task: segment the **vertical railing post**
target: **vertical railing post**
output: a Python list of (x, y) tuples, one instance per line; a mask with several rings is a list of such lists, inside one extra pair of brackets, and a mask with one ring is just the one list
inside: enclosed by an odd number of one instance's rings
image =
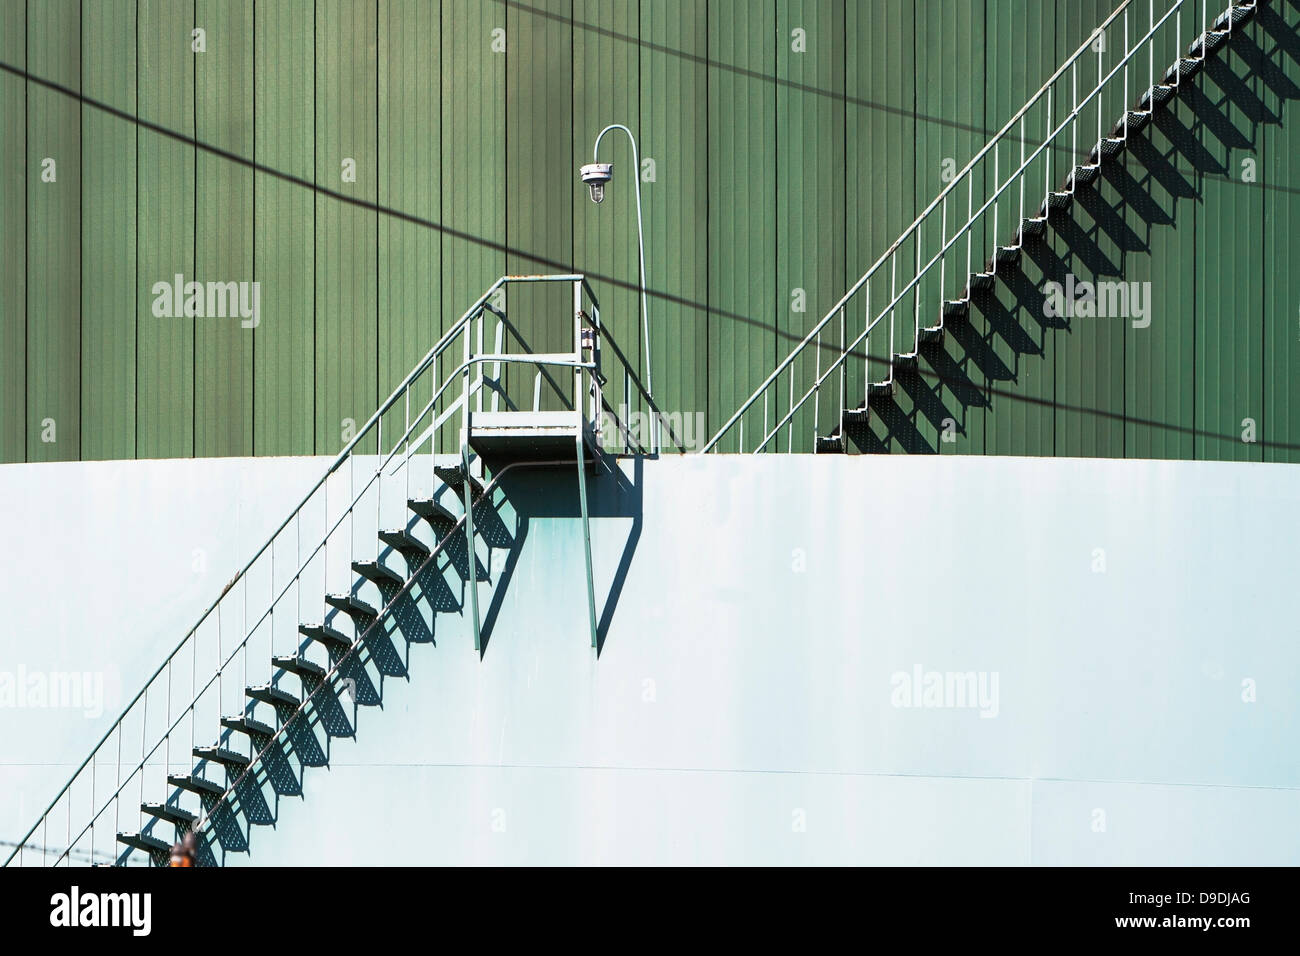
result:
[(947, 224), (947, 198), (945, 194), (941, 206), (941, 225), (940, 260), (940, 324), (943, 324), (943, 312), (942, 305), (946, 297), (946, 246)]
[(847, 344), (846, 331), (846, 316), (845, 309), (842, 305), (840, 311), (839, 376), (840, 380), (839, 399), (839, 422), (842, 436), (843, 417), (846, 406), (846, 369), (847, 361), (845, 354)]
[(579, 418), (579, 431), (581, 431), (584, 403), (582, 393), (582, 361), (583, 363), (581, 336), (582, 317), (581, 286), (576, 280), (573, 284), (573, 336), (574, 382), (573, 407)]
[[(463, 357), (464, 364), (462, 381), (463, 385), (461, 405), (462, 413), (462, 434), (459, 444), (464, 445), (468, 443), (471, 428), (470, 401), (472, 370), (471, 360), (472, 356), (472, 333), (473, 315), (468, 318), (462, 330), (464, 336)], [(437, 466), (432, 464), (436, 459), (436, 452), (431, 458), (431, 468)], [(435, 482), (431, 487), (436, 489), (436, 477)]]
[(924, 222), (918, 224), (915, 236), (916, 260), (913, 288), (914, 306), (914, 330), (913, 347), (908, 352), (915, 352), (919, 351), (920, 307), (922, 296), (921, 272)]
[[(864, 353), (863, 366), (863, 407), (866, 408), (869, 404), (869, 390), (871, 379), (871, 370), (869, 366), (871, 357), (870, 342), (870, 332), (865, 332), (863, 344)], [(871, 282), (869, 279), (864, 286), (864, 299), (865, 329), (871, 329), (873, 319), (870, 301), (870, 292)]]
[[(966, 280), (968, 284), (973, 273), (973, 244), (974, 222), (973, 198), (974, 178), (973, 174), (967, 174), (968, 192), (968, 216), (966, 226), (967, 252), (966, 259)], [(968, 287), (966, 291), (968, 295), (974, 291)]]
[(891, 277), (889, 315), (889, 352), (887, 358), (888, 373), (887, 382), (892, 386), (894, 375), (895, 333), (895, 322), (897, 291), (897, 255), (893, 254), (891, 258)]
[(1045, 136), (1047, 146), (1044, 152), (1045, 166), (1045, 192), (1043, 204), (1044, 219), (1050, 212), (1050, 201), (1052, 189), (1052, 155), (1054, 147), (1054, 134), (1053, 87), (1049, 87), (1047, 93), (1047, 118)]
[[(814, 348), (815, 367), (813, 384), (814, 392), (814, 444), (820, 433), (820, 418), (819, 411), (820, 387), (821, 333), (819, 332), (816, 337)], [(793, 365), (791, 371), (792, 378), (794, 373)]]
[(466, 439), (461, 446), (461, 466), (463, 470), (462, 480), (465, 514), (467, 549), (467, 560), (470, 578), (470, 596), (475, 652), (481, 651), (481, 636), (478, 593), (477, 564), (473, 510), (474, 506), (472, 483), (470, 479), (470, 452), (467, 430)]
[(1105, 27), (1099, 31), (1100, 41), (1098, 45), (1098, 64), (1097, 83), (1095, 89), (1096, 93), (1094, 105), (1097, 115), (1097, 136), (1098, 166), (1100, 166), (1101, 158), (1101, 141), (1103, 137), (1103, 110), (1101, 90), (1104, 74)]
[[(795, 382), (792, 364), (789, 377), (789, 391), (788, 404), (791, 409), (794, 409), (795, 393)], [(795, 416), (791, 415), (790, 420), (787, 424), (787, 453), (792, 452), (793, 446), (794, 421)]]
[(1028, 110), (1021, 116), (1020, 125), (1020, 138), (1021, 142), (1019, 170), (1017, 174), (1019, 178), (1019, 212), (1017, 238), (1017, 246), (1024, 247), (1024, 237), (1021, 228), (1025, 218), (1024, 214), (1026, 179), (1027, 179), (1025, 166), (1026, 146), (1027, 139), (1026, 132), (1026, 125)]
[[(1001, 202), (1000, 197), (993, 200), (993, 232), (994, 246), (993, 267), (992, 271), (996, 272), (997, 261), (996, 257), (997, 245), (1000, 240), (1000, 210)], [(992, 191), (993, 196), (998, 196), (1000, 191), (1000, 144), (995, 144), (993, 149), (994, 157), (994, 167), (995, 179)]]
[[(1079, 155), (1078, 142), (1078, 112), (1079, 108), (1078, 93), (1078, 62), (1076, 58), (1071, 64), (1072, 107), (1071, 112), (1071, 158), (1072, 164)], [(1072, 168), (1069, 178), (1070, 186), (1070, 192), (1072, 196), (1077, 193), (1077, 186), (1076, 177)]]
[(1130, 57), (1129, 7), (1124, 9), (1124, 56), (1123, 79), (1123, 129), (1122, 138), (1127, 144), (1128, 136), (1128, 117), (1130, 101), (1129, 97), (1130, 89), (1129, 79), (1130, 67)]
[(1155, 102), (1154, 81), (1155, 59), (1155, 41), (1154, 0), (1149, 0), (1148, 60), (1149, 64), (1148, 107), (1154, 121)]

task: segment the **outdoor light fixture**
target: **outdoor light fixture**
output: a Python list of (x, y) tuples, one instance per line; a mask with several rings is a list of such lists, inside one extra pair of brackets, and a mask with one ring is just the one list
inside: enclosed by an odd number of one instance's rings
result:
[(581, 167), (580, 172), (582, 181), (589, 185), (592, 202), (599, 204), (603, 201), (605, 185), (610, 182), (612, 175), (613, 163), (591, 163)]
[[(606, 186), (612, 179), (613, 164), (598, 162), (600, 141), (609, 131), (618, 130), (626, 133), (631, 143), (633, 154), (633, 174), (636, 198), (639, 254), (640, 260), (641, 300), (645, 349), (646, 395), (652, 402), (653, 390), (650, 353), (650, 344), (640, 185), (640, 164), (636, 140), (629, 128), (620, 124), (611, 124), (603, 129), (596, 138), (593, 150), (593, 162), (580, 167), (580, 180), (589, 186), (591, 199), (596, 204), (603, 202)], [(654, 424), (654, 452), (658, 452), (660, 448), (660, 418), (656, 413), (653, 418)]]

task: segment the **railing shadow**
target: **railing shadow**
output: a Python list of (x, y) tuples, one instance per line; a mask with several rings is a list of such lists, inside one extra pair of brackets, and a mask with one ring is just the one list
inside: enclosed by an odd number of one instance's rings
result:
[[(396, 585), (380, 589), (381, 607), (392, 605), (358, 640), (352, 653), (329, 652), (329, 664), (338, 670), (328, 685), (282, 669), (275, 672), (270, 685), (310, 704), (301, 709), (290, 703), (276, 704), (279, 737), (253, 738), (252, 754), (262, 754), (253, 770), (244, 775), (242, 767), (197, 758), (188, 774), (232, 792), (225, 800), (201, 796), (207, 822), (198, 845), (198, 866), (223, 866), (230, 855), (253, 852), (256, 826), (276, 826), (286, 798), (304, 799), (303, 779), (308, 768), (329, 768), (334, 738), (357, 738), (362, 708), (383, 708), (388, 678), (412, 680), (412, 647), (422, 644), (435, 645), (440, 614), (462, 615), (467, 609), (469, 551), (463, 526), (447, 533), (444, 548), (432, 560), (420, 562), (389, 547), (380, 551), (378, 563), (416, 578), (401, 595)], [(481, 655), (499, 626), (502, 607), (533, 521), (550, 518), (580, 518), (575, 469), (526, 470), (502, 476), (497, 487), (474, 502), (478, 581), (491, 584), (492, 594), (481, 628)], [(644, 461), (636, 457), (631, 480), (613, 461), (601, 457), (588, 481), (589, 513), (592, 518), (631, 518), (632, 524), (614, 578), (602, 603), (597, 654), (602, 649), (640, 536)], [(164, 840), (174, 825), (154, 817), (141, 829), (142, 834)], [(218, 747), (238, 753), (243, 738), (235, 731), (224, 727), (216, 742)], [(179, 809), (184, 789), (173, 786), (166, 804)], [(246, 721), (256, 719), (257, 704), (250, 700), (242, 716)], [(352, 593), (362, 595), (368, 579), (356, 576)], [(340, 630), (345, 627), (336, 610), (325, 623)], [(140, 850), (127, 847), (118, 856), (119, 865)], [(303, 639), (297, 653), (305, 659), (313, 640)], [(487, 572), (500, 564), (500, 571), (493, 580)], [(503, 561), (492, 558), (496, 551), (504, 552)], [(163, 862), (159, 852), (152, 862)]]
[[(1281, 108), (1275, 111), (1225, 59), (1234, 56), (1261, 82), (1270, 99), (1281, 106), (1300, 97), (1300, 89), (1278, 62), (1283, 56), (1300, 65), (1300, 35), (1276, 10), (1262, 4), (1253, 21), (1257, 28), (1235, 33), (1172, 102), (1156, 112), (1152, 126), (1132, 133), (1122, 161), (1103, 162), (1101, 178), (1080, 188), (1068, 210), (1053, 213), (1046, 233), (1025, 239), (1024, 255), (1011, 266), (999, 266), (996, 288), (973, 297), (970, 321), (949, 322), (944, 342), (921, 346), (922, 366), (896, 369), (897, 393), (872, 396), (870, 422), (844, 431), (850, 443), (861, 453), (903, 452), (926, 454), (940, 451), (930, 437), (954, 425), (957, 434), (967, 434), (971, 410), (992, 411), (991, 393), (1020, 382), (1027, 362), (1050, 359), (1049, 343), (1065, 348), (1056, 333), (1073, 334), (1071, 319), (1047, 315), (1045, 286), (1049, 281), (1064, 285), (1069, 274), (1088, 281), (1122, 276), (1124, 260), (1152, 252), (1149, 237), (1157, 229), (1176, 227), (1179, 209), (1201, 200), (1195, 183), (1202, 177), (1222, 177), (1233, 172), (1205, 141), (1212, 136), (1223, 153), (1233, 150), (1258, 151), (1264, 128), (1282, 124)], [(1166, 205), (1156, 198), (1155, 188), (1165, 193)], [(1289, 0), (1289, 6), (1300, 11), (1300, 0)], [(1133, 227), (1139, 220), (1148, 238)], [(1270, 55), (1260, 43), (1275, 47)]]

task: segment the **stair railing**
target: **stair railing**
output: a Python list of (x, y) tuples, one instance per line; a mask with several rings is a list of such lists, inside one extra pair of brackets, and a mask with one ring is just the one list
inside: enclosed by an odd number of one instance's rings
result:
[[(173, 791), (167, 775), (193, 773), (196, 747), (220, 739), (222, 717), (246, 713), (249, 656), (266, 666), (276, 653), (297, 653), (302, 640), (297, 626), (323, 618), (327, 592), (350, 590), (357, 577), (351, 565), (361, 557), (358, 541), (374, 541), (373, 558), (379, 559), (378, 531), (387, 514), (395, 525), (409, 518), (406, 502), (423, 491), (431, 495), (439, 484), (432, 471), (438, 456), (460, 452), (461, 427), (449, 439), (443, 425), (459, 426), (469, 405), (510, 401), (502, 383), (501, 366), (512, 358), (483, 348), (490, 335), (498, 353), (509, 334), (524, 342), (505, 314), (505, 286), (541, 282), (571, 282), (578, 304), (586, 294), (588, 322), (599, 328), (599, 305), (583, 275), (562, 276), (506, 276), (497, 280), (451, 325), (355, 435), (145, 682), (5, 860), (4, 865), (69, 865), (74, 859), (128, 858), (116, 837), (123, 830), (148, 833), (155, 819), (140, 809), (149, 795), (158, 800)], [(590, 367), (575, 368), (574, 396), (589, 397), (592, 416), (605, 406)], [(538, 371), (533, 400), (539, 403), (546, 356), (534, 356)], [(629, 431), (616, 417), (615, 439)], [(305, 599), (321, 611), (304, 616)], [(604, 328), (598, 338), (618, 349)], [(621, 450), (644, 450), (625, 439)], [(396, 440), (384, 438), (395, 426), (400, 430)], [(625, 381), (635, 380), (635, 371), (626, 369)], [(39, 849), (27, 847), (39, 835)]]
[[(870, 391), (894, 389), (896, 368), (915, 361), (924, 335), (943, 329), (945, 308), (959, 304), (945, 299), (950, 266), (969, 277), (962, 297), (968, 304), (974, 280), (991, 280), (997, 269), (999, 231), (1009, 217), (1021, 224), (1046, 217), (1063, 156), (1071, 167), (1079, 160), (1079, 131), (1090, 139), (1095, 128), (1098, 146), (1107, 138), (1106, 120), (1123, 116), (1117, 138), (1127, 140), (1132, 77), (1145, 78), (1148, 97), (1159, 82), (1159, 64), (1181, 55), (1184, 13), (1195, 14), (1196, 0), (1165, 0), (1157, 17), (1156, 0), (1124, 0), (954, 178), (788, 354), (706, 444), (702, 451), (746, 451), (745, 430), (749, 424), (752, 451), (811, 451), (823, 429), (822, 391), (830, 392), (830, 420), (838, 429), (852, 390), (865, 406)], [(1209, 0), (1200, 0), (1200, 37), (1210, 28)], [(934, 304), (935, 326), (923, 325), (922, 305)], [(990, 197), (977, 207), (976, 195), (991, 176)], [(1062, 188), (1073, 194), (1078, 185), (1072, 172)], [(872, 381), (871, 364), (886, 366), (883, 376)], [(1020, 228), (1011, 246), (1001, 248), (1017, 250), (1024, 239)], [(977, 251), (982, 247), (994, 250), (987, 262)], [(1041, 204), (1028, 205), (1033, 195), (1042, 195)], [(1090, 79), (1092, 58), (1096, 60), (1095, 78)], [(1168, 83), (1180, 84), (1181, 70)]]

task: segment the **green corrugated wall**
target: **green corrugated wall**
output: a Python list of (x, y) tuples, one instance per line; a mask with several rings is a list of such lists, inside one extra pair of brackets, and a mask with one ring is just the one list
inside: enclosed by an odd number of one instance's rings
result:
[[(644, 377), (633, 174), (643, 189), (654, 380), (661, 408), (705, 415), (710, 434), (945, 185), (944, 169), (960, 168), (1110, 11), (1113, 0), (316, 0), (0, 0), (0, 229), (0, 460), (333, 453), (480, 291), (503, 272), (584, 271), (593, 277), (607, 326)], [(1296, 4), (1275, 3), (1109, 175), (1058, 236), (1022, 262), (1021, 290), (1006, 284), (897, 396), (875, 451), (1300, 460), (1295, 364), (1300, 360), (1300, 284), (1291, 249), (1300, 206), (1300, 160), (1286, 121), (1300, 90)], [(1152, 325), (1144, 330), (1118, 322), (1054, 323), (1027, 315), (1024, 295), (1065, 269), (1083, 278), (1152, 282)], [(258, 280), (262, 284), (260, 323), (154, 314), (154, 283)], [(571, 328), (568, 290), (519, 298), (510, 315), (539, 350), (563, 345)], [(594, 206), (575, 177), (601, 127), (618, 121), (637, 133), (641, 168), (617, 132), (601, 148), (617, 169), (604, 205)], [(888, 343), (877, 333), (866, 342), (872, 372), (855, 363), (842, 383), (851, 406), (883, 369)], [(926, 325), (963, 280), (925, 286), (919, 307)], [(747, 440), (789, 406), (783, 395), (745, 420)], [(398, 218), (282, 179), (279, 173), (406, 215)], [(184, 142), (191, 138), (265, 166), (260, 171)], [(57, 180), (41, 181), (46, 157), (57, 162)], [(949, 416), (957, 440), (941, 440)], [(822, 344), (838, 345), (838, 322)]]

